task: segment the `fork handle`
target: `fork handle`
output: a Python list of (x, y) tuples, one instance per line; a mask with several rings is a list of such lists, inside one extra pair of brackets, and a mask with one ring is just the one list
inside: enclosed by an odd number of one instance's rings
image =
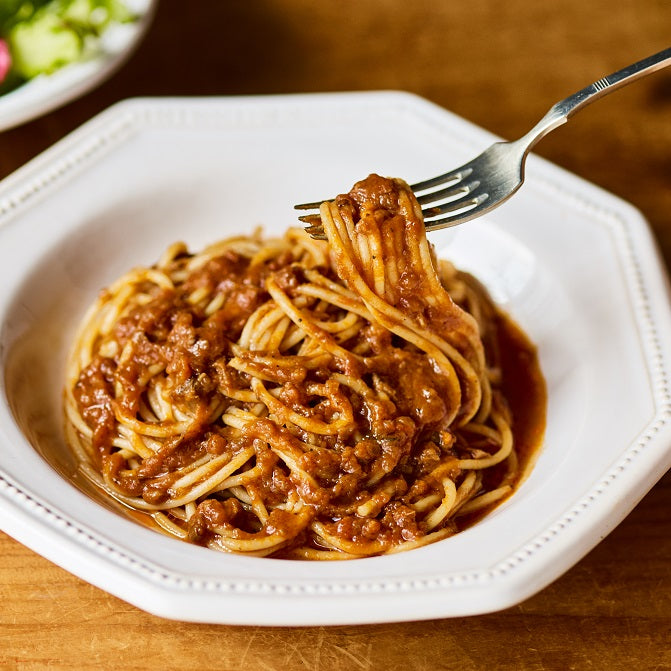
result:
[(549, 132), (562, 125), (576, 112), (598, 99), (655, 71), (671, 64), (671, 47), (657, 53), (606, 76), (553, 105), (544, 117), (520, 140), (520, 144), (526, 144), (527, 151), (537, 142)]

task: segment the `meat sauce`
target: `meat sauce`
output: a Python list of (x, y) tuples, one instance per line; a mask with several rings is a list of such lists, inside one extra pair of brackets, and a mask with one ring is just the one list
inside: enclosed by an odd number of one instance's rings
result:
[[(393, 403), (349, 395), (354, 414), (350, 435), (324, 436), (319, 444), (301, 456), (299, 466), (311, 476), (311, 482), (297, 480), (268, 444), (306, 439), (305, 431), (260, 418), (243, 436), (232, 437), (207, 422), (207, 410), (213, 397), (249, 386), (245, 375), (226, 365), (234, 355), (233, 347), (250, 315), (269, 298), (264, 282), (271, 274), (289, 295), (303, 280), (291, 266), (291, 254), (249, 271), (247, 259), (231, 252), (212, 260), (192, 275), (175, 291), (155, 290), (152, 300), (116, 323), (114, 335), (122, 349), (130, 341), (134, 355), (123, 361), (97, 354), (82, 374), (73, 392), (83, 418), (93, 430), (93, 446), (101, 469), (129, 496), (139, 496), (149, 503), (159, 503), (167, 497), (177, 469), (203, 456), (235, 455), (251, 447), (255, 449), (254, 465), (260, 473), (246, 488), (272, 508), (295, 490), (332, 532), (357, 544), (386, 535), (396, 542), (415, 539), (423, 535), (414, 511), (405, 501), (430, 489), (426, 477), (440, 460), (440, 449), (432, 435), (441, 431), (442, 444), (452, 439), (440, 420), (445, 414), (444, 383), (428, 359), (412, 349), (400, 349), (391, 333), (373, 324), (364, 327), (358, 337), (367, 345), (368, 355), (347, 371), (380, 388)], [(499, 314), (495, 321), (495, 339), (502, 372), (502, 389), (511, 415), (515, 446), (523, 474), (532, 461), (543, 436), (546, 401), (545, 388), (534, 348), (514, 322)], [(166, 441), (161, 448), (131, 472), (111, 444), (117, 406), (134, 417), (142, 402), (143, 381), (156, 364), (164, 366), (174, 404), (189, 404), (200, 419), (188, 433)], [(343, 392), (331, 380), (335, 363), (307, 370), (297, 355), (293, 368), (278, 370), (276, 382), (281, 385), (280, 402), (299, 413), (311, 403), (305, 389), (306, 381), (323, 385), (325, 400), (309, 408), (312, 418), (329, 422), (338, 410)], [(236, 526), (241, 538), (256, 533), (255, 521), (238, 500), (210, 498), (200, 503), (189, 525), (189, 539), (205, 543), (210, 529), (219, 526)], [(221, 309), (208, 316), (188, 303), (188, 295), (200, 288), (227, 296)], [(355, 515), (367, 482), (378, 473), (385, 485), (374, 493), (366, 518)], [(267, 529), (295, 533), (296, 517), (281, 510), (272, 510)], [(482, 517), (486, 509), (456, 522), (460, 529)], [(486, 477), (494, 486), (501, 469), (495, 468)], [(273, 380), (272, 366), (263, 370), (264, 378)], [(119, 398), (113, 388), (121, 383), (124, 392)], [(355, 433), (363, 437), (348, 442)]]

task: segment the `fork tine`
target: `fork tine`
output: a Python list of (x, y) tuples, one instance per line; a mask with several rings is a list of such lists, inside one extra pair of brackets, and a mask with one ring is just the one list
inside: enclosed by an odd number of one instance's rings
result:
[(299, 210), (307, 210), (314, 209), (319, 210), (321, 205), (323, 201), (318, 201), (314, 202), (294, 205), (294, 209)]
[(321, 216), (317, 213), (312, 213), (314, 214), (302, 215), (297, 218), (301, 221), (312, 226), (321, 226)]
[(323, 226), (319, 225), (313, 225), (305, 228), (305, 230), (313, 239), (326, 240), (327, 238), (324, 231)]
[(480, 207), (489, 199), (489, 194), (485, 193), (481, 193), (465, 201), (461, 200), (452, 203), (445, 206), (441, 211), (435, 213), (446, 215), (436, 218), (425, 218), (425, 224), (427, 231), (430, 231), (453, 226), (464, 222), (476, 216), (484, 208)]
[(417, 202), (421, 205), (425, 205), (433, 202), (437, 202), (449, 199), (452, 199), (466, 192), (465, 190), (468, 186), (458, 183), (457, 184), (444, 189), (433, 191), (417, 196)]
[(435, 204), (430, 204), (422, 209), (422, 213), (425, 219), (437, 216), (443, 214), (458, 211), (464, 207), (467, 207), (477, 199), (485, 200), (488, 196), (486, 193), (475, 194), (476, 189), (480, 186), (480, 181), (475, 181), (454, 191), (453, 197), (443, 202), (436, 201)]
[(480, 180), (474, 180), (466, 184), (460, 182), (455, 185), (442, 190), (432, 191), (417, 197), (417, 200), (420, 205), (425, 205), (434, 203), (438, 206), (442, 202), (451, 202), (461, 198), (471, 193), (480, 186)]
[(454, 171), (440, 175), (430, 179), (411, 185), (411, 189), (416, 193), (428, 189), (445, 185), (453, 186), (459, 183), (468, 177), (473, 171), (472, 167), (462, 166), (462, 167)]

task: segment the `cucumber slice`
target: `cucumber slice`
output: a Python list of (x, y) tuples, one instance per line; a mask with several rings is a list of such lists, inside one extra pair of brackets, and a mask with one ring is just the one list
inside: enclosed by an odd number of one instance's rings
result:
[(83, 42), (81, 37), (57, 16), (47, 11), (40, 11), (31, 21), (17, 24), (11, 30), (8, 37), (8, 41), (13, 59), (13, 68), (19, 76), (29, 79), (43, 73), (50, 73), (58, 68), (75, 61), (81, 57), (83, 48)]

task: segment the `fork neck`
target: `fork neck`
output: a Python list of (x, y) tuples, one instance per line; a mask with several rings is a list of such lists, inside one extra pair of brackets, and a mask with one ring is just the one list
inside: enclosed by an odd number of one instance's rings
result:
[(523, 136), (518, 139), (515, 143), (524, 148), (525, 155), (535, 144), (549, 133), (568, 121), (568, 116), (565, 109), (562, 105), (563, 101), (552, 106), (544, 116), (538, 121), (536, 125)]

